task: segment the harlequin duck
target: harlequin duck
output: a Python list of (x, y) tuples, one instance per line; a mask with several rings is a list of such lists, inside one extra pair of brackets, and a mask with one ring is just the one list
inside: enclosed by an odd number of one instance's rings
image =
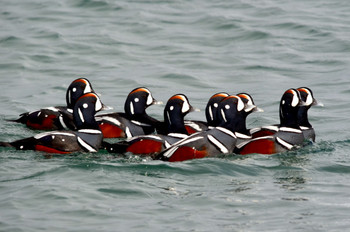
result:
[(80, 78), (73, 81), (68, 88), (66, 94), (66, 98), (67, 106), (60, 106), (44, 108), (36, 111), (28, 112), (21, 114), (19, 119), (15, 120), (8, 120), (10, 121), (25, 124), (31, 129), (46, 130), (74, 129), (76, 128), (73, 121), (73, 116), (72, 114), (74, 105), (78, 98), (84, 94), (90, 92), (94, 92), (90, 83), (86, 78)]
[(6, 142), (0, 142), (0, 146), (14, 147), (18, 150), (32, 150), (43, 151), (49, 153), (65, 154), (75, 152), (97, 152), (100, 148), (103, 137), (98, 125), (94, 117), (95, 113), (106, 108), (95, 93), (86, 93), (77, 100), (73, 110), (73, 116), (74, 122), (77, 128), (77, 131), (56, 131), (40, 133), (32, 137), (23, 139), (8, 143)]
[(300, 93), (301, 99), (305, 104), (304, 106), (300, 106), (298, 113), (298, 123), (300, 127), (300, 128), (303, 132), (304, 136), (305, 139), (309, 141), (315, 142), (315, 133), (314, 129), (310, 123), (309, 122), (307, 113), (310, 108), (315, 105), (322, 106), (322, 103), (318, 103), (314, 97), (312, 92), (310, 88), (305, 87), (301, 87), (297, 89)]
[(250, 94), (246, 93), (240, 93), (236, 96), (240, 97), (245, 105), (244, 111), (239, 116), (241, 117), (240, 122), (242, 123), (237, 124), (236, 128), (235, 129), (235, 134), (237, 138), (237, 145), (248, 140), (252, 138), (252, 136), (249, 129), (247, 129), (246, 124), (246, 120), (248, 116), (249, 115), (253, 112), (263, 112), (263, 110), (255, 105), (253, 99)]
[[(305, 104), (301, 101), (299, 92), (295, 89), (288, 89), (283, 95), (280, 102), (280, 108), (279, 112), (280, 116), (280, 124), (271, 126), (270, 127), (256, 128), (251, 131), (253, 135), (252, 139), (237, 145), (236, 153), (243, 154), (257, 153), (264, 154), (271, 154), (283, 152), (294, 148), (303, 144), (304, 138), (302, 131), (299, 127), (298, 120), (298, 109)], [(260, 133), (261, 137), (256, 136)]]
[(127, 97), (124, 107), (125, 113), (112, 113), (97, 115), (96, 119), (99, 124), (105, 138), (130, 138), (134, 136), (148, 134), (153, 133), (157, 127), (161, 124), (158, 120), (149, 116), (146, 112), (146, 108), (154, 104), (160, 104), (160, 102), (157, 102), (153, 97), (151, 93), (147, 88), (143, 87), (139, 87), (131, 91)]
[(188, 133), (191, 134), (201, 131), (204, 131), (211, 127), (219, 126), (218, 125), (217, 112), (217, 108), (220, 101), (221, 101), (228, 96), (230, 96), (226, 93), (224, 92), (219, 92), (210, 97), (210, 98), (206, 106), (205, 113), (207, 122), (202, 121), (186, 120), (185, 121), (185, 126)]
[(240, 124), (245, 122), (244, 115), (246, 115), (245, 108), (250, 106), (244, 103), (240, 97), (236, 96), (228, 96), (218, 104), (218, 119), (221, 123), (215, 128), (193, 134), (182, 140), (174, 144), (159, 154), (156, 159), (173, 162), (215, 156), (222, 154), (228, 154), (233, 153), (237, 140), (235, 133), (236, 129), (240, 127)]
[(151, 155), (152, 156), (160, 152), (174, 143), (188, 136), (188, 134), (184, 124), (184, 118), (189, 112), (193, 111), (193, 107), (189, 103), (188, 99), (185, 95), (181, 94), (176, 94), (169, 99), (165, 107), (164, 111), (164, 115), (163, 134), (151, 135), (142, 135), (138, 136), (113, 144), (103, 142), (103, 146), (111, 153), (120, 153), (131, 152), (135, 154)]

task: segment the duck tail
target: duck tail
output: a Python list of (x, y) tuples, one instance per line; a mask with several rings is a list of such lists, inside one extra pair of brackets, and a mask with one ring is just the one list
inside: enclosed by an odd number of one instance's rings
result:
[(23, 115), (22, 113), (18, 119), (11, 119), (5, 120), (9, 122), (14, 122), (19, 123), (26, 124), (26, 121), (27, 123), (29, 113), (23, 113)]
[(10, 144), (12, 143), (5, 142), (1, 142), (0, 140), (0, 147), (12, 147), (14, 146)]

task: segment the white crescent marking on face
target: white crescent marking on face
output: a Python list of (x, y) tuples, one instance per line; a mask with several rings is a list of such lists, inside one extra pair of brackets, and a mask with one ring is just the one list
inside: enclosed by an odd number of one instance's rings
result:
[(244, 104), (242, 100), (240, 99), (242, 98), (237, 97), (238, 101), (237, 105), (237, 109), (238, 111), (242, 111), (244, 108)]
[(84, 90), (84, 94), (87, 93), (93, 92), (92, 91), (92, 89), (89, 83), (88, 82), (84, 83), (86, 84), (86, 86)]
[(146, 103), (148, 106), (152, 104), (153, 102), (153, 98), (150, 92), (148, 91), (147, 91), (149, 94), (147, 98), (147, 102)]
[(184, 101), (182, 109), (182, 113), (188, 112), (190, 108), (188, 101), (185, 99), (183, 99)]
[(299, 103), (299, 98), (297, 93), (293, 90), (293, 94), (292, 105), (291, 103), (292, 107), (296, 107)]
[(103, 105), (100, 99), (97, 95), (95, 95), (97, 99), (96, 98), (95, 109), (96, 112), (100, 111), (103, 107)]
[(308, 89), (304, 88), (301, 88), (307, 92), (307, 95), (306, 102), (305, 102), (308, 106), (312, 104), (313, 102), (313, 97), (311, 93)]

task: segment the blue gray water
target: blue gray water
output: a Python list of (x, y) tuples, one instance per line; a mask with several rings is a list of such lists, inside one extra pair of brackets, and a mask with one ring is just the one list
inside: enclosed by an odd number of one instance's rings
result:
[[(17, 117), (20, 113), (45, 107), (65, 104), (65, 91), (71, 81), (79, 77), (88, 78), (104, 103), (113, 107), (115, 111), (122, 111), (125, 98), (129, 91), (138, 86), (148, 86), (156, 99), (166, 102), (172, 94), (186, 93), (192, 105), (203, 111), (189, 114), (187, 118), (204, 120), (204, 107), (209, 97), (220, 90), (233, 94), (244, 91), (251, 94), (256, 102), (265, 112), (248, 116), (248, 127), (278, 123), (278, 106), (281, 95), (287, 88), (305, 86), (312, 88), (317, 100), (323, 102), (326, 107), (310, 109), (310, 120), (317, 132), (317, 143), (297, 151), (270, 156), (256, 155), (204, 159), (175, 163), (148, 160), (133, 156), (126, 158), (110, 155), (106, 152), (47, 158), (41, 152), (17, 151), (6, 148), (0, 148), (0, 231), (345, 231), (349, 229), (350, 195), (350, 125), (349, 120), (350, 74), (350, 3), (345, 0), (325, 1), (286, 0), (238, 1), (181, 0), (175, 1), (161, 0), (157, 1), (67, 0), (58, 1), (38, 0), (2, 0), (0, 11), (0, 129), (0, 141), (9, 141), (30, 136), (36, 133), (22, 126), (5, 121)], [(150, 115), (162, 119), (162, 106), (156, 105), (147, 109)]]

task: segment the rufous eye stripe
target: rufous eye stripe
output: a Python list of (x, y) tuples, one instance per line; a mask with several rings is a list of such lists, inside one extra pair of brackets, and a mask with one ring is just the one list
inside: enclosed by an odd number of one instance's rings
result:
[(185, 97), (182, 95), (176, 95), (172, 96), (169, 100), (172, 100), (179, 99), (183, 101), (186, 101)]
[(148, 90), (144, 88), (138, 88), (134, 90), (129, 94), (133, 94), (139, 92), (145, 92), (149, 93), (149, 90)]
[(214, 95), (210, 98), (223, 97), (224, 97), (224, 98), (230, 95), (227, 94), (225, 93), (219, 93)]
[(86, 97), (93, 97), (98, 98), (96, 94), (92, 93), (88, 93), (86, 94), (85, 94), (82, 96), (78, 98), (78, 100), (82, 99)]
[(294, 95), (296, 93), (291, 89), (288, 90), (284, 93), (289, 93)]
[(305, 89), (303, 88), (299, 88), (296, 90), (301, 91), (307, 93), (309, 92)]
[(242, 98), (244, 98), (248, 100), (250, 100), (248, 96), (245, 94), (239, 94), (238, 96)]
[(88, 85), (87, 81), (85, 79), (82, 78), (78, 79), (72, 82), (74, 83), (81, 82), (85, 84), (86, 85)]

